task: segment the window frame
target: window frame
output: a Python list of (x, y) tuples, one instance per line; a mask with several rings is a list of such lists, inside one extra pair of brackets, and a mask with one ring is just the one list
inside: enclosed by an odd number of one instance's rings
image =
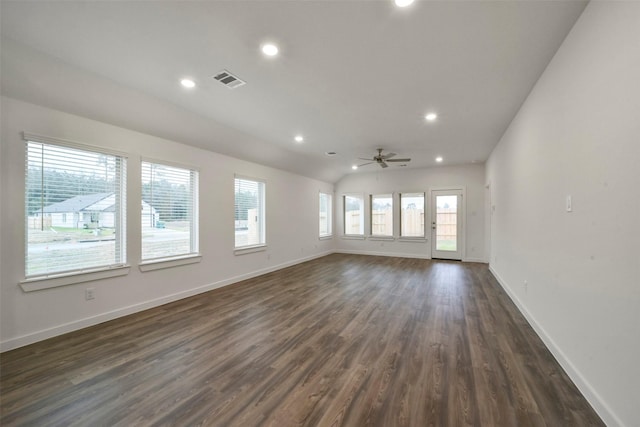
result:
[[(266, 194), (267, 180), (238, 174), (234, 174), (234, 255), (240, 255), (267, 250), (266, 218)], [(237, 201), (235, 193), (236, 181), (238, 180), (254, 182), (258, 184), (259, 193), (258, 194), (259, 200), (257, 205), (261, 208), (258, 213), (259, 221), (259, 230), (260, 242), (256, 244), (249, 244), (241, 246), (237, 246), (235, 231), (235, 213), (237, 209)]]
[(200, 231), (199, 218), (199, 204), (200, 194), (199, 177), (200, 173), (199, 168), (189, 165), (168, 161), (145, 157), (140, 157), (140, 202), (143, 202), (142, 195), (143, 179), (143, 163), (144, 163), (189, 171), (189, 177), (191, 189), (190, 193), (191, 197), (191, 208), (190, 215), (191, 227), (189, 239), (189, 252), (158, 257), (150, 258), (143, 258), (142, 247), (143, 247), (142, 224), (142, 211), (140, 218), (141, 233), (140, 234), (140, 257), (139, 268), (142, 272), (159, 269), (200, 262), (202, 257), (199, 251), (199, 235)]
[[(130, 266), (128, 262), (127, 239), (127, 192), (128, 154), (123, 152), (99, 146), (52, 137), (23, 132), (22, 137), (24, 144), (25, 155), (24, 210), (24, 266), (23, 270), (25, 277), (18, 282), (23, 291), (27, 292), (79, 283), (129, 274)], [(29, 142), (84, 151), (118, 158), (118, 173), (114, 174), (117, 179), (116, 204), (117, 208), (114, 213), (114, 228), (116, 251), (119, 255), (119, 259), (114, 258), (114, 262), (108, 265), (92, 266), (68, 270), (54, 271), (49, 271), (45, 273), (27, 275), (27, 259), (29, 247), (28, 230), (28, 200), (26, 194), (28, 190), (28, 174)]]
[[(318, 206), (319, 216), (322, 212), (320, 211), (321, 207), (321, 199), (323, 195), (327, 197), (327, 209), (326, 213), (327, 221), (327, 233), (322, 233), (319, 229), (319, 239), (330, 239), (333, 235), (333, 219), (332, 221), (333, 213), (333, 194), (320, 191), (318, 201), (319, 205)], [(321, 223), (320, 218), (320, 225)]]
[[(399, 238), (403, 240), (410, 240), (419, 241), (427, 239), (427, 234), (426, 230), (427, 226), (427, 199), (425, 191), (415, 191), (411, 192), (403, 192), (399, 193), (399, 204), (398, 208), (399, 216)], [(421, 194), (423, 198), (423, 203), (422, 207), (423, 211), (423, 219), (422, 236), (407, 236), (403, 235), (402, 225), (403, 221), (402, 206), (402, 196), (406, 194), (416, 195)]]
[[(363, 194), (357, 193), (348, 193), (342, 195), (343, 233), (343, 237), (349, 239), (349, 238), (356, 239), (364, 239), (365, 235), (365, 221), (366, 209), (365, 198)], [(361, 203), (360, 213), (361, 213), (360, 227), (361, 232), (357, 234), (346, 233), (347, 229), (346, 220), (347, 216), (346, 212), (347, 204), (347, 197), (358, 199)]]

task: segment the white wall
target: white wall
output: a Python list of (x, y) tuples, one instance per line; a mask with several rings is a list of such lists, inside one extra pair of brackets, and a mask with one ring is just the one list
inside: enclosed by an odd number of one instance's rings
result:
[[(318, 191), (333, 193), (333, 185), (279, 170), (244, 161), (185, 145), (9, 98), (2, 97), (1, 169), (2, 199), (0, 291), (0, 347), (6, 350), (203, 291), (331, 252), (333, 240), (318, 240)], [(80, 142), (128, 153), (128, 206), (140, 206), (140, 156), (193, 166), (200, 169), (200, 248), (202, 259), (201, 263), (141, 273), (137, 267), (140, 256), (140, 209), (129, 209), (127, 215), (128, 260), (133, 267), (127, 276), (25, 293), (18, 284), (24, 277), (25, 234), (24, 229), (24, 142), (21, 136), (22, 131)], [(235, 173), (267, 180), (267, 251), (234, 256), (234, 177)], [(85, 301), (83, 290), (88, 287), (95, 288), (96, 300)]]
[[(638, 426), (640, 416), (640, 238), (640, 2), (591, 2), (534, 88), (487, 163), (487, 181), (491, 183), (491, 199), (495, 209), (491, 224), (491, 268), (563, 366), (608, 425)], [(572, 195), (573, 213), (565, 212), (566, 195)]]
[[(395, 193), (394, 211), (398, 211), (397, 193), (416, 192), (425, 192), (427, 200), (427, 214), (430, 212), (429, 189), (458, 187), (466, 189), (465, 206), (466, 206), (465, 227), (466, 249), (462, 259), (466, 261), (486, 262), (484, 237), (485, 229), (485, 190), (484, 186), (485, 168), (483, 164), (476, 165), (452, 166), (440, 166), (431, 168), (400, 170), (388, 169), (370, 172), (362, 170), (346, 176), (336, 184), (334, 217), (335, 221), (336, 249), (343, 252), (379, 255), (431, 258), (431, 240), (429, 234), (429, 216), (427, 215), (427, 242), (385, 241), (367, 239), (357, 240), (341, 238), (344, 234), (343, 213), (343, 195), (351, 193), (362, 194), (365, 199), (365, 234), (369, 234), (370, 209), (368, 205), (369, 195)], [(398, 228), (394, 223), (396, 237)], [(379, 168), (376, 164), (370, 168)]]

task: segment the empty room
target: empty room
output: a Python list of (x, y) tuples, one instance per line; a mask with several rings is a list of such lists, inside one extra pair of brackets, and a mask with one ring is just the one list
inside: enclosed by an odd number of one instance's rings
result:
[(559, 0), (453, 1), (440, 0), (52, 1), (0, 1), (0, 26), (0, 426), (601, 426), (640, 426), (640, 38), (640, 1)]

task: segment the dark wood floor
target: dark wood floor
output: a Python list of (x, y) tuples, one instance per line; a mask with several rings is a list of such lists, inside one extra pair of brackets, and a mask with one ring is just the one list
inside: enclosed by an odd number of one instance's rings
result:
[(335, 254), (230, 286), (15, 350), (1, 355), (1, 425), (128, 426), (137, 425), (294, 426), (586, 426), (603, 424), (493, 278), (485, 265), (450, 262)]

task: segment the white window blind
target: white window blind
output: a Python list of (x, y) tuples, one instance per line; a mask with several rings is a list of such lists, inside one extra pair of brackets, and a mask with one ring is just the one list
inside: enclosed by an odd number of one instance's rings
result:
[(197, 236), (198, 224), (198, 172), (195, 170), (142, 161), (141, 165), (142, 185), (142, 199), (141, 214), (142, 236), (141, 248), (143, 261), (158, 260), (198, 253), (198, 240)]
[(258, 246), (266, 244), (265, 235), (265, 183), (261, 181), (235, 177), (235, 248), (240, 249), (244, 247)]
[(126, 159), (119, 156), (81, 148), (26, 140), (26, 168), (25, 207), (26, 241), (25, 272), (27, 278), (85, 271), (121, 265), (126, 262), (125, 231), (126, 171)]
[(371, 236), (378, 236), (393, 237), (393, 196), (390, 194), (385, 194), (383, 195), (371, 195), (370, 201), (371, 203)]
[(330, 194), (319, 192), (319, 236), (323, 237), (332, 236), (332, 195)]
[(344, 235), (364, 235), (364, 201), (362, 197), (356, 196), (345, 195), (343, 200), (344, 212)]
[(400, 235), (403, 237), (425, 237), (425, 193), (402, 193), (400, 196), (400, 214), (401, 218), (400, 229)]

